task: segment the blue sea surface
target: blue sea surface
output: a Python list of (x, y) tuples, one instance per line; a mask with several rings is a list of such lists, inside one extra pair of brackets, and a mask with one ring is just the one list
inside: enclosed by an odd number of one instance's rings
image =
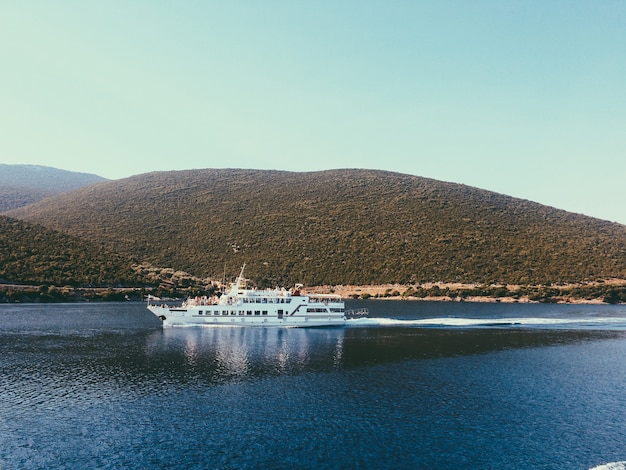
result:
[(414, 468), (559, 469), (626, 468), (626, 407), (626, 305), (551, 305), (447, 303), (384, 301), (354, 302), (349, 307), (369, 307), (370, 318), (350, 321), (347, 327), (299, 329), (226, 327), (163, 329), (142, 303), (109, 303), (0, 305), (0, 469), (113, 468)]

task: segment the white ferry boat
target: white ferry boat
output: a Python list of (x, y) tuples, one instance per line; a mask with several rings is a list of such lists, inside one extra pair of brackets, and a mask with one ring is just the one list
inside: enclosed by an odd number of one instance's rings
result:
[[(147, 308), (162, 321), (164, 327), (187, 326), (269, 326), (302, 327), (344, 325), (347, 319), (344, 302), (340, 296), (329, 294), (307, 295), (302, 284), (296, 284), (292, 290), (281, 289), (267, 290), (246, 289), (243, 276), (244, 265), (235, 283), (231, 283), (229, 291), (218, 297), (199, 297), (187, 299), (181, 306), (170, 306), (159, 303), (159, 299), (149, 296)], [(367, 313), (361, 311), (360, 315)]]

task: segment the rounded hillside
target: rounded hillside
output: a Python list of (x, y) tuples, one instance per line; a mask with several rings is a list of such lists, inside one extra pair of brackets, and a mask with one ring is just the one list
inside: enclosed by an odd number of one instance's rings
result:
[(234, 274), (245, 261), (247, 275), (261, 285), (283, 285), (302, 280), (309, 285), (407, 283), (432, 281), (455, 282), (540, 284), (594, 281), (613, 277), (626, 278), (626, 226), (616, 224), (479, 189), (409, 175), (373, 170), (338, 170), (302, 173), (258, 170), (215, 169), (150, 173), (78, 189), (8, 213), (13, 216), (95, 242), (139, 260), (186, 271), (199, 276), (223, 277), (223, 273)]

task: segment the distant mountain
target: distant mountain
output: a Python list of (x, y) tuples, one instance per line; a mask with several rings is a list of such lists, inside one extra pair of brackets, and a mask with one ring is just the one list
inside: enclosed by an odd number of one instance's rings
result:
[(260, 285), (286, 285), (299, 280), (309, 285), (438, 282), (544, 284), (593, 281), (611, 278), (626, 278), (626, 226), (576, 214), (476, 188), (397, 173), (368, 170), (339, 170), (302, 173), (248, 170), (195, 170), (191, 171), (150, 173), (91, 186), (50, 197), (36, 204), (11, 211), (9, 215), (84, 239), (141, 261), (185, 271), (197, 276), (221, 279), (226, 268), (227, 274), (235, 274), (243, 263), (247, 263), (246, 274)]
[(68, 191), (107, 180), (97, 175), (67, 171), (44, 166), (30, 165), (14, 165), (0, 164), (0, 212), (24, 206), (38, 201), (51, 195)]

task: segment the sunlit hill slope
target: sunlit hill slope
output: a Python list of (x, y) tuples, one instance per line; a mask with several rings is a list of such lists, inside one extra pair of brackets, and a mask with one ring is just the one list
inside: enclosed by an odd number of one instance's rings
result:
[(232, 276), (245, 261), (247, 275), (261, 285), (284, 285), (300, 280), (309, 285), (441, 282), (540, 284), (595, 281), (611, 278), (626, 278), (626, 226), (617, 224), (470, 187), (402, 174), (369, 170), (339, 170), (305, 173), (247, 170), (197, 170), (189, 171), (150, 173), (81, 188), (5, 213), (11, 217), (23, 219), (101, 245), (134, 261), (183, 270), (198, 276), (221, 279), (225, 272)]

